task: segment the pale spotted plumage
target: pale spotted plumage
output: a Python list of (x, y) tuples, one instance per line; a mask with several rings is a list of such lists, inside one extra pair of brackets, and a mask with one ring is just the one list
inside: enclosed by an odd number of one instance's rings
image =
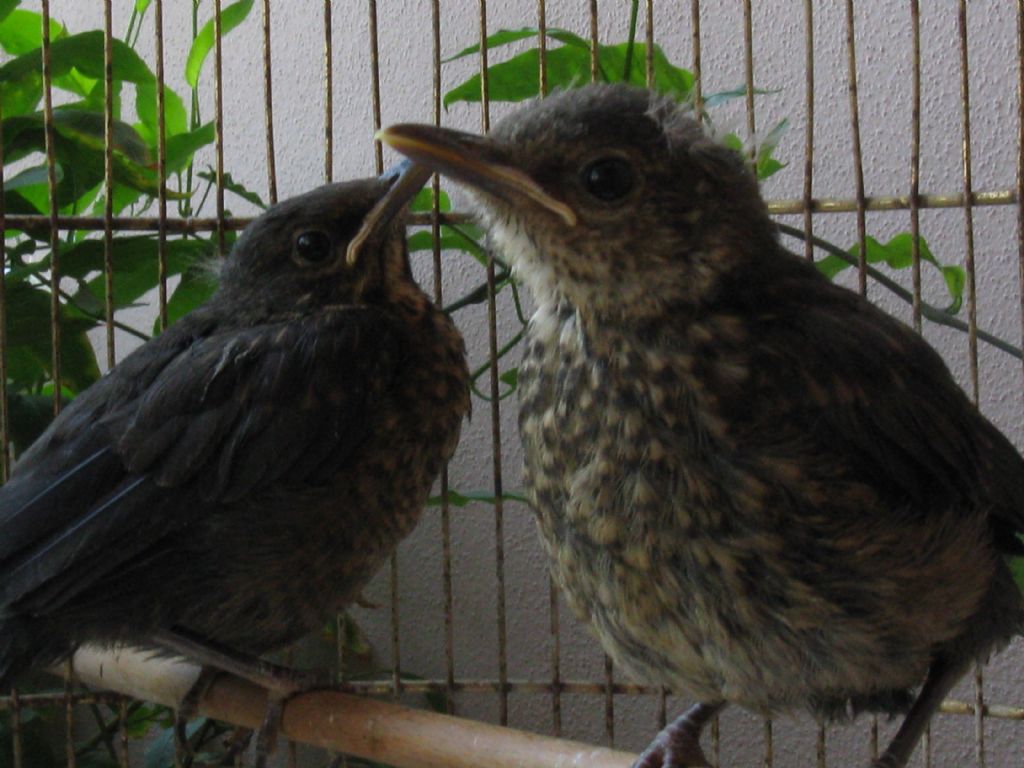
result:
[(942, 360), (918, 335), (855, 294), (830, 283), (811, 264), (781, 248), (754, 178), (740, 156), (706, 136), (685, 109), (668, 98), (630, 87), (597, 85), (555, 94), (507, 117), (485, 139), (425, 126), (396, 126), (386, 133), (398, 149), (469, 185), (494, 249), (517, 269), (537, 300), (518, 380), (527, 485), (557, 582), (618, 664), (635, 678), (687, 693), (705, 702), (662, 734), (643, 758), (643, 768), (701, 758), (695, 738), (704, 722), (727, 701), (770, 715), (801, 709), (828, 718), (864, 709), (898, 711), (916, 702), (882, 760), (886, 768), (903, 766), (942, 697), (976, 659), (984, 659), (1024, 628), (1024, 602), (1003, 558), (1024, 553), (1024, 460), (958, 388)]

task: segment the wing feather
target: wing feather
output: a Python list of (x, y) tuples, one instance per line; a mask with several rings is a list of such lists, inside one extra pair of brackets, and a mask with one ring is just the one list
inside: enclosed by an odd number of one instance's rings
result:
[[(27, 468), (17, 467), (10, 483), (0, 489), (0, 522), (5, 534), (0, 550), (0, 606), (37, 613), (54, 609), (139, 556), (154, 557), (166, 536), (212, 514), (229, 514), (230, 504), (277, 484), (302, 483), (329, 458), (340, 466), (351, 460), (373, 427), (375, 405), (393, 381), (402, 355), (402, 336), (396, 321), (382, 310), (342, 308), (315, 317), (242, 329), (207, 332), (162, 342), (151, 350), (149, 365), (140, 370), (135, 359), (127, 366), (138, 386), (123, 380), (117, 369), (65, 411), (32, 451)], [(88, 423), (85, 407), (102, 414), (97, 423)]]

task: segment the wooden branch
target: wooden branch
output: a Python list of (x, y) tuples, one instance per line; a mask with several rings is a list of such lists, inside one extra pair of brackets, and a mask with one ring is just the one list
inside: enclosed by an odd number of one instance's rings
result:
[[(284, 712), (282, 734), (295, 741), (404, 768), (629, 768), (636, 756), (627, 753), (544, 736), (333, 691), (312, 691), (289, 699)], [(199, 677), (199, 666), (175, 659), (155, 658), (151, 654), (130, 649), (102, 650), (84, 646), (73, 656), (74, 677), (91, 687), (112, 690), (135, 698), (175, 707)], [(258, 728), (265, 715), (268, 691), (247, 681), (227, 674), (218, 677), (199, 703), (199, 711), (209, 717), (250, 728)]]

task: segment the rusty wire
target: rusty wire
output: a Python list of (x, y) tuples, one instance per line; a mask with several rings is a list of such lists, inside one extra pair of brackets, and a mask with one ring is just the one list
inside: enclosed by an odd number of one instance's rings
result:
[[(975, 207), (1017, 205), (1019, 230), (1024, 231), (1024, 62), (1018, 62), (1018, 85), (1021, 96), (1018, 165), (1014, 189), (975, 190), (973, 184), (966, 0), (960, 0), (958, 14), (960, 65), (963, 185), (958, 194), (920, 194), (921, 128), (921, 46), (919, 1), (911, 0), (910, 13), (913, 64), (910, 177), (907, 195), (866, 196), (858, 103), (857, 53), (853, 0), (846, 0), (846, 44), (851, 140), (855, 186), (852, 196), (814, 198), (814, 35), (813, 0), (804, 0), (806, 129), (802, 197), (770, 201), (771, 212), (802, 214), (805, 230), (810, 234), (814, 215), (855, 213), (860, 251), (859, 289), (866, 293), (866, 212), (882, 210), (909, 212), (913, 254), (913, 323), (921, 328), (920, 212), (925, 209), (960, 208), (964, 214), (966, 287), (971, 395), (979, 400), (974, 213)], [(609, 744), (615, 743), (615, 696), (626, 695), (656, 696), (658, 725), (669, 720), (667, 690), (617, 681), (612, 664), (606, 656), (601, 680), (567, 680), (562, 673), (560, 600), (554, 583), (549, 580), (550, 679), (510, 679), (508, 667), (501, 418), (497, 353), (499, 347), (495, 263), (487, 260), (487, 312), (493, 485), (497, 639), (497, 679), (465, 679), (456, 675), (451, 527), (447, 469), (441, 479), (441, 529), (445, 667), (440, 679), (404, 680), (400, 664), (398, 561), (394, 556), (390, 564), (391, 680), (345, 681), (341, 687), (366, 694), (442, 692), (450, 712), (459, 693), (487, 693), (497, 695), (500, 723), (508, 722), (510, 691), (550, 696), (552, 732), (562, 734), (562, 696), (569, 692), (603, 697), (604, 730)], [(60, 231), (101, 231), (104, 244), (105, 324), (107, 365), (115, 363), (113, 233), (151, 230), (159, 233), (159, 323), (167, 323), (167, 235), (215, 232), (222, 252), (227, 232), (243, 228), (251, 219), (226, 216), (224, 202), (224, 137), (221, 0), (215, 0), (215, 98), (216, 206), (214, 217), (169, 218), (167, 208), (162, 0), (153, 2), (157, 85), (159, 209), (154, 218), (113, 215), (113, 117), (111, 0), (104, 2), (104, 207), (102, 216), (66, 216), (58, 211), (48, 25), (50, 2), (43, 0), (43, 37), (44, 123), (51, 212), (43, 216), (8, 215), (0, 195), (0, 229), (47, 228), (50, 234), (51, 264), (54, 409), (58, 411), (61, 374), (59, 280)], [(127, 767), (124, 698), (73, 692), (68, 686), (61, 694), (0, 697), (0, 707), (9, 709), (16, 767), (21, 765), (21, 708), (51, 704), (65, 707), (69, 765), (75, 764), (70, 732), (73, 707), (97, 701), (116, 707), (122, 748), (118, 761)], [(973, 717), (978, 765), (985, 766), (985, 721), (990, 718), (1024, 722), (1024, 708), (987, 704), (980, 667), (976, 672), (974, 696), (971, 702), (947, 701), (941, 711)], [(271, 2), (263, 0), (263, 72), (267, 183), (270, 202), (277, 201), (272, 85)], [(324, 0), (324, 176), (334, 179), (332, 2)], [(462, 213), (442, 213), (438, 206), (439, 180), (433, 177), (434, 205), (430, 212), (413, 217), (413, 225), (429, 225), (433, 234), (433, 298), (439, 306), (443, 300), (441, 226), (468, 221)], [(752, 2), (743, 0), (745, 112), (748, 136), (756, 135)], [(441, 2), (431, 0), (433, 123), (442, 124)], [(368, 0), (373, 128), (381, 127), (379, 23), (376, 0)], [(694, 103), (699, 116), (703, 105), (701, 10), (700, 0), (690, 0), (690, 31)], [(479, 0), (480, 129), (490, 128), (486, 0)], [(8, 406), (6, 392), (6, 311), (0, 311), (0, 439), (4, 477), (8, 460)], [(546, 0), (536, 0), (540, 93), (548, 92)], [(653, 84), (655, 35), (653, 0), (645, 0), (645, 80)], [(591, 79), (600, 79), (598, 2), (589, 0)], [(763, 721), (764, 766), (773, 766), (775, 750), (771, 720)], [(1021, 297), (1021, 332), (1024, 336), (1024, 236), (1018, 244)], [(816, 765), (826, 768), (827, 733), (817, 729)], [(0, 241), (0, 309), (5, 307), (5, 245)], [(1018, 0), (1018, 45), (1024, 50), (1024, 0)], [(717, 763), (722, 741), (717, 718), (711, 731), (713, 753)], [(383, 170), (382, 147), (374, 142), (375, 168)], [(922, 748), (926, 765), (931, 762), (931, 739), (926, 735)], [(877, 722), (871, 727), (871, 754), (878, 752)], [(0, 193), (4, 183), (0, 132)], [(813, 245), (807, 240), (804, 253), (811, 258)]]

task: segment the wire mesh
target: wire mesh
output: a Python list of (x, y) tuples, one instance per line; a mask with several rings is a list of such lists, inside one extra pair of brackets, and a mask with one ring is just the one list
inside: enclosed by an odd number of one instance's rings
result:
[[(488, 554), (493, 560), (493, 675), (460, 672), (460, 630), (473, 619), (458, 612), (459, 597), (468, 585), (460, 575), (457, 530), (476, 510), (453, 509), (449, 499), (452, 471), (440, 478), (438, 509), (439, 569), (431, 576), (411, 567), (416, 578), (439, 580), (442, 660), (436, 674), (410, 677), (406, 647), (420, 644), (403, 621), (402, 583), (407, 571), (402, 554), (391, 560), (387, 574), (388, 672), (365, 680), (349, 677), (342, 643), (339, 677), (348, 688), (370, 695), (442, 694), (444, 710), (490, 717), (503, 724), (513, 721), (519, 696), (547, 701), (549, 731), (556, 735), (596, 732), (579, 724), (574, 697), (585, 697), (596, 706), (583, 708), (609, 744), (616, 744), (623, 729), (622, 709), (641, 696), (655, 704), (641, 732), (652, 736), (679, 704), (668, 691), (620, 680), (607, 656), (587, 667), (590, 674), (579, 678), (565, 674), (565, 634), (574, 630), (552, 581), (546, 577), (541, 603), (548, 642), (547, 674), (517, 677), (510, 662), (510, 562), (521, 550), (509, 548), (509, 519), (529, 512), (519, 503), (505, 501), (510, 479), (506, 416), (512, 404), (502, 397), (500, 355), (508, 335), (496, 261), (486, 260), (486, 302), (482, 317), (487, 380), (488, 468), (492, 504)], [(773, 214), (798, 216), (808, 236), (823, 218), (854, 214), (859, 260), (855, 287), (867, 295), (872, 275), (866, 259), (870, 213), (907, 214), (913, 250), (909, 297), (913, 326), (922, 331), (928, 307), (923, 298), (922, 254), (918, 242), (925, 213), (960, 208), (963, 224), (968, 392), (983, 406), (980, 341), (988, 340), (979, 324), (978, 211), (1013, 207), (1016, 212), (1020, 333), (1024, 336), (1024, 103), (1024, 0), (1015, 3), (1018, 141), (1015, 179), (999, 189), (976, 189), (973, 178), (969, 5), (963, 0), (956, 9), (960, 102), (960, 187), (922, 194), (922, 28), (920, 3), (910, 0), (905, 15), (911, 64), (909, 180), (907, 188), (868, 195), (858, 61), (872, 30), (858, 29), (854, 0), (845, 2), (845, 87), (847, 91), (852, 188), (840, 195), (815, 195), (816, 158), (825, 152), (816, 142), (816, 5), (803, 0), (801, 26), (804, 57), (803, 160), (799, 196), (769, 200)], [(212, 233), (222, 254), (229, 246), (229, 237), (252, 219), (228, 211), (225, 143), (237, 126), (226, 119), (225, 90), (225, 34), (222, 0), (213, 0), (213, 213), (186, 205), (170, 216), (165, 63), (165, 3), (156, 0), (150, 5), (156, 101), (156, 215), (119, 215), (114, 208), (115, 163), (114, 2), (102, 0), (103, 46), (103, 136), (102, 215), (63, 210), (58, 200), (59, 174), (50, 34), (53, 2), (41, 0), (41, 84), (48, 210), (44, 213), (7, 212), (3, 140), (5, 110), (0, 101), (0, 228), (6, 233), (46, 232), (49, 254), (52, 409), (57, 414), (62, 404), (62, 298), (67, 297), (60, 256), (74, 237), (102, 233), (102, 350), (107, 368), (118, 362), (117, 315), (115, 237), (130, 233), (157, 232), (156, 328), (170, 323), (171, 282), (168, 243), (174, 238)], [(24, 766), (23, 711), (51, 707), (64, 711), (64, 761), (74, 766), (83, 712), (102, 704), (115, 713), (117, 765), (139, 764), (129, 751), (128, 700), (67, 687), (47, 693), (10, 692), (0, 703), (9, 713), (13, 765)], [(644, 0), (642, 27), (645, 81), (655, 83), (656, 42), (688, 42), (694, 106), (703, 116), (710, 65), (701, 27), (721, 11), (717, 5), (669, 0)], [(334, 180), (337, 154), (369, 150), (369, 134), (336, 141), (338, 109), (355, 108), (338, 97), (361, 73), (347, 57), (344, 74), (336, 73), (336, 37), (356, 12), (324, 0), (322, 11), (323, 179)], [(277, 23), (289, 10), (287, 4), (262, 0), (260, 35), (262, 102), (267, 199), (278, 200), (280, 133), (275, 135), (274, 51), (296, 43), (293, 26)], [(1024, 735), (1024, 699), (990, 702), (981, 668), (975, 671), (971, 701), (948, 701), (942, 712), (973, 720), (973, 766), (1018, 766), (1020, 752), (993, 750), (985, 741), (989, 720), (1016, 722), (1015, 740)], [(384, 125), (387, 61), (394, 54), (382, 45), (393, 5), (369, 0), (364, 13), (370, 98), (357, 106), (368, 111), (374, 131)], [(443, 306), (451, 267), (441, 246), (442, 227), (470, 223), (464, 212), (441, 210), (441, 181), (434, 177), (431, 209), (412, 216), (412, 228), (429, 227), (432, 292), (436, 303)], [(444, 98), (445, 18), (440, 0), (415, 5), (429, 31), (430, 84), (428, 109), (405, 118), (447, 122)], [(743, 120), (747, 136), (755, 137), (766, 119), (757, 111), (756, 5), (744, 0), (740, 8), (743, 72)], [(499, 9), (504, 29), (537, 21), (537, 90), (550, 91), (549, 17), (556, 4), (539, 0)], [(0, 438), (6, 478), (11, 446), (8, 382), (7, 237), (0, 244)], [(479, 128), (485, 132), (491, 124), (489, 37), (495, 32), (485, 0), (472, 3), (476, 26)], [(620, 11), (590, 0), (580, 30), (589, 47), (589, 77), (602, 78), (602, 24)], [(742, 764), (778, 765), (783, 726), (765, 720), (754, 727), (759, 741)], [(830, 758), (832, 730), (817, 725), (805, 759), (823, 767), (842, 764)], [(741, 725), (716, 720), (710, 735), (712, 759), (719, 764)], [(944, 720), (925, 739), (918, 758), (927, 766), (942, 764), (935, 745)], [(877, 720), (869, 724), (864, 754), (878, 754), (880, 734)], [(372, 166), (378, 173), (384, 168), (383, 148), (375, 141)], [(804, 255), (814, 258), (815, 240), (804, 240)], [(311, 20), (304, 31), (312, 35), (317, 24)], [(629, 8), (636, 21), (641, 4)]]

